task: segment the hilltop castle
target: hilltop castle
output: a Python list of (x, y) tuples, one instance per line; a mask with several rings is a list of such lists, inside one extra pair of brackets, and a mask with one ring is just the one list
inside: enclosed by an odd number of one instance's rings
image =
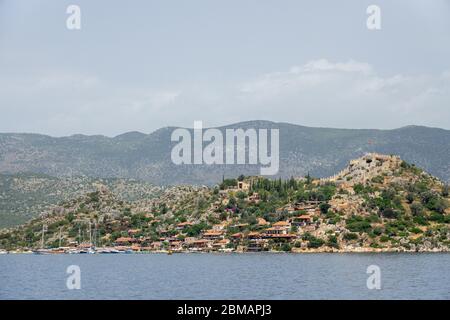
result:
[(350, 161), (347, 167), (338, 173), (330, 177), (321, 179), (320, 182), (323, 183), (332, 182), (340, 185), (344, 184), (353, 185), (357, 183), (364, 183), (369, 180), (384, 173), (388, 173), (400, 165), (402, 161), (399, 156), (391, 155), (386, 155), (375, 153), (368, 153), (361, 157)]

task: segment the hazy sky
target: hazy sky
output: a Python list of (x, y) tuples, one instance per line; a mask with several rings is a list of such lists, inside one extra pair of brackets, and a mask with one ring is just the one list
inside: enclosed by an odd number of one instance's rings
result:
[[(358, 128), (392, 128), (412, 124), (450, 128), (450, 0), (349, 1), (253, 0), (196, 0), (122, 1), (100, 0), (44, 1), (0, 0), (0, 132), (34, 132), (59, 136), (77, 133), (114, 135), (135, 130), (147, 133), (164, 126), (192, 126), (194, 120), (203, 120), (205, 126), (214, 126), (247, 120), (259, 119), (287, 122), (311, 126)], [(67, 30), (66, 25), (66, 7), (75, 3), (81, 7), (81, 30)], [(366, 28), (366, 8), (371, 4), (380, 5), (382, 29), (374, 31)]]

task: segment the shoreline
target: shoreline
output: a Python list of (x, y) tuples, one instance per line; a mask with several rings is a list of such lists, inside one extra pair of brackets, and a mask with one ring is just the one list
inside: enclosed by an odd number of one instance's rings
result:
[(374, 253), (378, 254), (387, 253), (406, 253), (410, 254), (433, 253), (450, 253), (450, 249), (413, 250), (389, 249), (371, 249), (363, 248), (360, 250), (347, 250), (343, 249), (325, 250), (305, 250), (283, 251), (191, 251), (187, 250), (183, 251), (174, 251), (170, 252), (165, 250), (155, 251), (141, 251), (125, 252), (107, 253), (103, 252), (81, 253), (57, 252), (47, 252), (19, 251), (2, 252), (0, 256), (7, 255), (62, 255), (128, 255), (151, 254), (164, 254), (168, 255), (177, 254), (259, 254), (263, 253), (267, 254), (290, 254), (294, 255), (301, 254), (319, 254), (323, 253), (330, 254), (359, 254)]

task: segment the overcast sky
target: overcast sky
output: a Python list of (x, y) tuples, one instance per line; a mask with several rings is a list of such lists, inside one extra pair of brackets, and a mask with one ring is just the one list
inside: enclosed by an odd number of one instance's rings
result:
[[(310, 126), (350, 128), (393, 128), (411, 124), (432, 126), (450, 129), (450, 0), (347, 1), (227, 0), (91, 1), (53, 1), (0, 0), (0, 132), (29, 132), (63, 136), (77, 133), (115, 135), (128, 131), (150, 132), (167, 125), (193, 127), (193, 120), (203, 120), (205, 126), (214, 126), (255, 119), (287, 122)], [(67, 30), (66, 25), (66, 9), (72, 3), (81, 7), (81, 30)], [(381, 30), (367, 30), (367, 6), (375, 3), (381, 7)]]

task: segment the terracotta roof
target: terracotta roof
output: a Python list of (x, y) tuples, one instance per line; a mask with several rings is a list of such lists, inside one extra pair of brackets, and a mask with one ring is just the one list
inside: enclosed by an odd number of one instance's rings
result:
[(275, 223), (274, 222), (273, 226), (281, 227), (282, 226), (289, 226), (289, 223), (285, 221), (279, 221)]
[(223, 230), (219, 230), (209, 229), (204, 232), (206, 233), (214, 233), (215, 232), (224, 233), (224, 231)]
[(250, 238), (251, 237), (259, 237), (262, 235), (258, 232), (251, 232), (246, 236)]
[(243, 224), (237, 224), (233, 226), (235, 227), (245, 227), (249, 225), (248, 223), (241, 223)]
[(276, 227), (271, 227), (264, 230), (268, 231), (280, 230), (284, 230), (284, 229), (278, 226)]
[(214, 244), (228, 244), (229, 242), (229, 240), (227, 239), (223, 239), (218, 241)]
[(210, 241), (205, 239), (202, 239), (198, 240), (192, 242), (194, 243), (209, 243)]
[(223, 234), (223, 232), (221, 231), (214, 231), (210, 230), (206, 232), (202, 235), (207, 236), (218, 236)]
[(293, 234), (264, 234), (265, 237), (278, 238), (293, 238), (298, 236), (294, 234)]
[(191, 225), (193, 224), (190, 222), (183, 222), (176, 225), (179, 227)]
[(133, 238), (125, 237), (122, 237), (118, 238), (114, 241), (118, 243), (130, 242), (134, 242), (136, 240)]

